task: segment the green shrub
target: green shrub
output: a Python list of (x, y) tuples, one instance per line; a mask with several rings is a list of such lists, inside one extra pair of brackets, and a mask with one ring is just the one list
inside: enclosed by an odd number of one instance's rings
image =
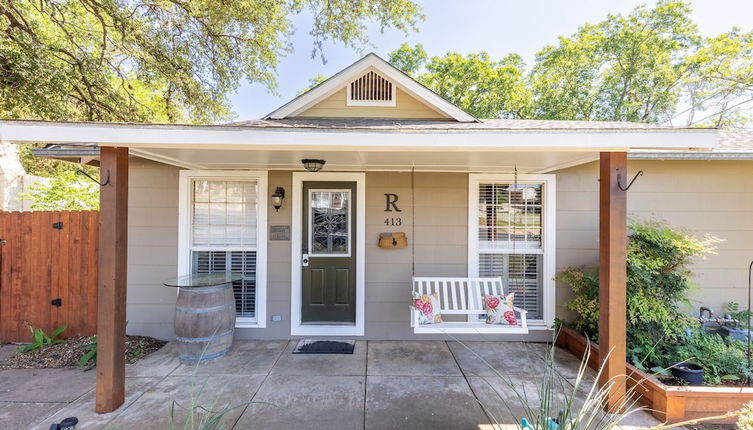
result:
[[(712, 240), (701, 240), (681, 231), (673, 229), (664, 224), (653, 221), (631, 221), (627, 252), (627, 337), (628, 359), (641, 368), (665, 366), (686, 329), (697, 326), (697, 321), (689, 317), (681, 311), (680, 306), (686, 302), (691, 287), (689, 266), (693, 258), (709, 254)], [(572, 328), (585, 334), (593, 340), (598, 341), (599, 312), (598, 289), (598, 270), (582, 268), (567, 268), (557, 276), (557, 280), (567, 284), (572, 288), (573, 298), (566, 303), (566, 307), (576, 313), (576, 319), (566, 324)]]
[(87, 347), (87, 352), (82, 355), (79, 360), (79, 366), (84, 367), (95, 366), (97, 361), (97, 335), (90, 336), (90, 343)]
[(747, 376), (747, 359), (743, 343), (728, 337), (723, 337), (717, 334), (707, 334), (697, 330), (689, 334), (676, 349), (675, 356), (678, 361), (693, 363), (704, 368), (704, 382), (709, 385), (718, 385), (724, 380), (739, 380)]
[(27, 324), (27, 326), (31, 333), (32, 343), (28, 344), (18, 350), (22, 353), (29, 353), (44, 347), (64, 342), (61, 340), (56, 339), (67, 327), (67, 325), (60, 326), (48, 336), (42, 329), (38, 328), (34, 329), (32, 326)]

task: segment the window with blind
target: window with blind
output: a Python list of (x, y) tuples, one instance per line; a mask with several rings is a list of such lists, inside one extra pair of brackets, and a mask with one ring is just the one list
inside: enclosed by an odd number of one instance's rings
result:
[(545, 279), (544, 273), (551, 273), (544, 265), (552, 263), (546, 258), (547, 250), (546, 235), (554, 233), (552, 220), (546, 219), (546, 191), (547, 181), (536, 181), (525, 175), (528, 179), (519, 181), (504, 175), (472, 175), (470, 195), (472, 200), (470, 204), (469, 259), (469, 275), (484, 277), (501, 277), (507, 292), (515, 292), (515, 305), (528, 310), (528, 318), (532, 320), (544, 320), (547, 307), (545, 289), (554, 286)]
[(237, 317), (239, 321), (255, 321), (257, 317), (257, 256), (258, 249), (257, 230), (259, 207), (259, 185), (257, 180), (232, 180), (193, 178), (190, 182), (190, 269), (192, 273), (234, 272), (243, 274), (243, 279), (233, 284), (236, 306)]

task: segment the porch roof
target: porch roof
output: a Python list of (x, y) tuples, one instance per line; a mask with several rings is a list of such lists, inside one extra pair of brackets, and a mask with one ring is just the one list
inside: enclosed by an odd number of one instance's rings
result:
[(528, 173), (543, 173), (596, 160), (599, 152), (632, 151), (637, 149), (687, 151), (709, 151), (717, 145), (720, 133), (714, 129), (671, 128), (639, 123), (567, 121), (486, 120), (467, 122), (424, 120), (381, 120), (352, 118), (334, 119), (298, 119), (248, 121), (221, 125), (184, 125), (0, 120), (0, 140), (11, 142), (37, 142), (70, 145), (90, 145), (128, 147), (132, 155), (182, 167), (196, 169), (298, 169), (302, 158), (324, 158), (328, 170), (407, 170), (493, 171), (518, 169)]

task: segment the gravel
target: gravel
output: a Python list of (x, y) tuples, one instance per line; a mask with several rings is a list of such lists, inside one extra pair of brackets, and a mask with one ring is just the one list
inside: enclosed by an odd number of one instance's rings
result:
[[(51, 345), (29, 353), (22, 353), (18, 352), (10, 358), (0, 363), (0, 369), (8, 369), (12, 368), (21, 369), (55, 368), (66, 367), (78, 367), (80, 358), (89, 350), (92, 340), (88, 337), (78, 337), (65, 340), (60, 344)], [(163, 347), (168, 342), (145, 336), (134, 336), (126, 335), (126, 362), (132, 363)]]

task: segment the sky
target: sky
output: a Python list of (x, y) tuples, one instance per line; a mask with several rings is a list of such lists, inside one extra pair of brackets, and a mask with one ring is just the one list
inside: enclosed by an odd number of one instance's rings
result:
[[(261, 118), (294, 97), (301, 90), (309, 86), (309, 79), (321, 74), (329, 77), (371, 51), (386, 59), (390, 53), (406, 42), (412, 45), (420, 42), (430, 56), (442, 55), (450, 50), (464, 54), (486, 50), (495, 60), (514, 52), (521, 55), (529, 66), (533, 61), (535, 53), (547, 45), (556, 44), (558, 35), (569, 36), (585, 23), (597, 23), (611, 13), (627, 14), (638, 5), (653, 6), (655, 1), (645, 0), (416, 0), (423, 8), (425, 20), (418, 23), (418, 31), (406, 35), (400, 31), (390, 30), (381, 33), (377, 25), (369, 29), (369, 36), (372, 46), (366, 46), (360, 51), (331, 43), (324, 45), (325, 63), (318, 57), (312, 58), (313, 39), (308, 35), (311, 25), (311, 17), (305, 13), (292, 18), (296, 31), (291, 40), (295, 51), (282, 58), (277, 70), (279, 84), (275, 94), (262, 85), (244, 82), (236, 93), (230, 97), (237, 121)], [(734, 26), (746, 31), (753, 31), (753, 0), (695, 0), (690, 2), (693, 10), (692, 17), (702, 35), (711, 36), (728, 31)]]

